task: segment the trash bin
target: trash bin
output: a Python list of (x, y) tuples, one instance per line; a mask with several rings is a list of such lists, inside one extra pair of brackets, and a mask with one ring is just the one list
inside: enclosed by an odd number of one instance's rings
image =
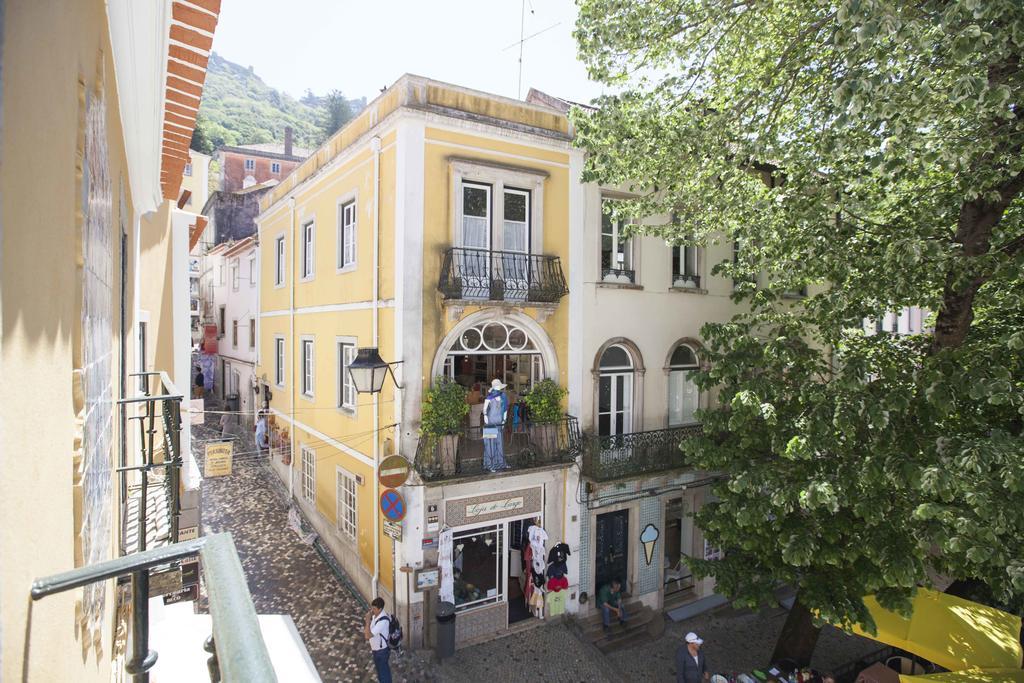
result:
[(452, 656), (455, 650), (455, 620), (456, 616), (454, 604), (449, 602), (440, 602), (436, 610), (437, 631), (436, 646), (436, 652), (438, 659), (442, 659)]

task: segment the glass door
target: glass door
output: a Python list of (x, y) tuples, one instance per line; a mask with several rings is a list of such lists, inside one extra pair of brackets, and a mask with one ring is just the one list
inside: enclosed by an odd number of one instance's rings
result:
[(463, 248), (458, 271), (462, 279), (463, 298), (470, 299), (474, 298), (483, 299), (489, 298), (490, 294), (491, 202), (491, 189), (490, 185), (464, 183), (462, 187), (462, 225), (461, 244)]
[(529, 254), (530, 246), (529, 214), (530, 208), (530, 192), (522, 190), (505, 189), (503, 193), (503, 223), (501, 268), (506, 300), (527, 300), (531, 278)]

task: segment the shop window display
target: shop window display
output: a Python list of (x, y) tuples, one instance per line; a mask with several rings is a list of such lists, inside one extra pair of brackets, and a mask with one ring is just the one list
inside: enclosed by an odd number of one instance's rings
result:
[(503, 540), (501, 525), (496, 525), (457, 532), (453, 535), (453, 556), (454, 594), (456, 608), (461, 610), (498, 602), (504, 598), (501, 575)]

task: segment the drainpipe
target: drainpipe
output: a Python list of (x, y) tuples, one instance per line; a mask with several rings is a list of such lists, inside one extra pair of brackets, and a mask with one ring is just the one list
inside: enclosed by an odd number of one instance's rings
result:
[(290, 409), (292, 421), (290, 432), (290, 446), (291, 460), (289, 464), (288, 484), (289, 504), (294, 497), (293, 490), (295, 461), (297, 457), (295, 436), (296, 430), (295, 422), (296, 388), (297, 381), (296, 366), (295, 321), (295, 278), (296, 216), (295, 199), (293, 195), (288, 198), (291, 216), (292, 268), (286, 271), (289, 278), (289, 292), (290, 296), (289, 313), (289, 338), (288, 342), (292, 347), (291, 359), (290, 396)]
[[(374, 210), (372, 262), (373, 279), (372, 284), (372, 347), (379, 347), (379, 244), (380, 222), (379, 202), (380, 192), (380, 162), (381, 140), (379, 136), (374, 136), (371, 140), (374, 162), (373, 204)], [(371, 593), (376, 597), (378, 593), (380, 569), (380, 535), (381, 531), (380, 506), (376, 503), (380, 493), (378, 475), (380, 454), (379, 437), (380, 414), (379, 407), (379, 393), (373, 393), (373, 478), (375, 495), (374, 500), (374, 564)]]

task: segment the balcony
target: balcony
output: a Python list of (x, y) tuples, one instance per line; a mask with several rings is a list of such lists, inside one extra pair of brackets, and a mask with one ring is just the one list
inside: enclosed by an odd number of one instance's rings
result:
[[(571, 462), (580, 451), (582, 440), (577, 419), (572, 416), (565, 416), (557, 422), (540, 424), (530, 423), (516, 427), (507, 424), (501, 436), (505, 461), (512, 471)], [(482, 426), (467, 426), (462, 433), (455, 435), (421, 437), (417, 449), (414, 465), (424, 482), (450, 480), (492, 474), (483, 465), (484, 443)]]
[(701, 279), (699, 275), (684, 273), (673, 273), (672, 283), (672, 287), (676, 289), (684, 289), (701, 290)]
[(595, 481), (607, 481), (685, 468), (687, 464), (679, 447), (684, 439), (700, 435), (702, 430), (700, 424), (611, 436), (592, 436), (587, 438), (583, 449), (582, 470), (584, 476)]
[(568, 291), (559, 257), (525, 253), (453, 247), (444, 252), (440, 279), (438, 287), (445, 301), (486, 302), (502, 302), (516, 304), (540, 304), (555, 305)]

